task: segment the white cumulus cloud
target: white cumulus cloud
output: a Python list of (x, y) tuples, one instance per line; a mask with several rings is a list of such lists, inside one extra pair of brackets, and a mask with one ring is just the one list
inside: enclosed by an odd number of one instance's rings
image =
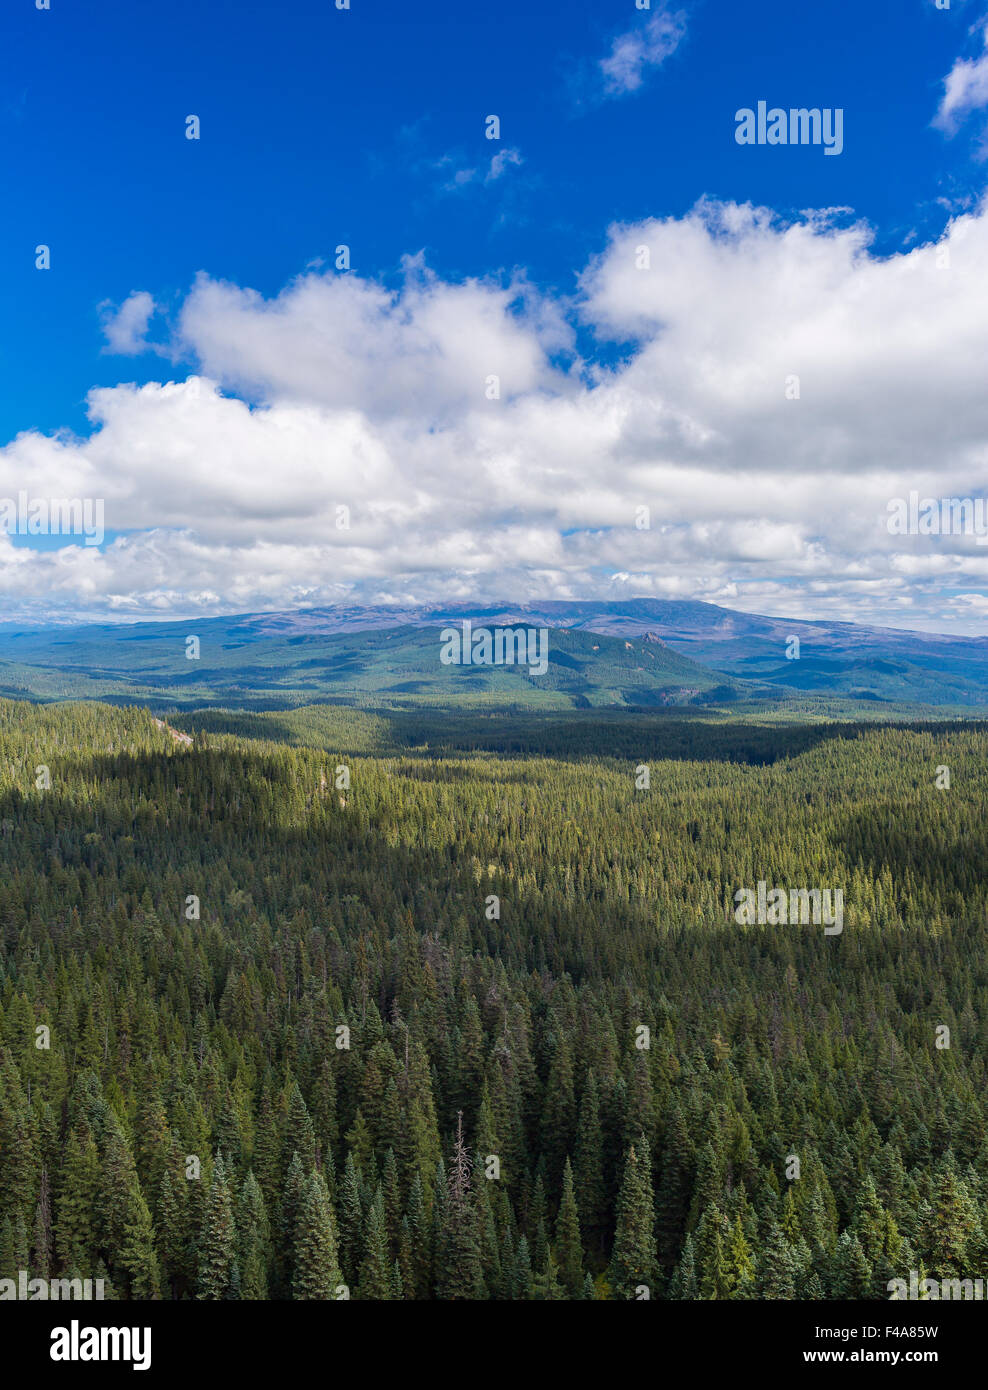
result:
[(966, 117), (974, 111), (988, 106), (988, 22), (981, 31), (985, 50), (980, 57), (973, 59), (958, 59), (944, 81), (944, 92), (934, 120), (935, 125), (949, 135), (953, 135)]
[(137, 291), (130, 294), (122, 304), (116, 307), (109, 304), (101, 306), (104, 333), (107, 343), (106, 351), (122, 355), (133, 355), (144, 351), (146, 347), (146, 337), (150, 320), (156, 309), (153, 297), (147, 291)]
[(186, 380), (107, 386), (90, 393), (88, 437), (27, 430), (0, 448), (0, 495), (102, 498), (109, 543), (34, 550), (0, 535), (0, 590), (6, 614), (176, 614), (288, 607), (308, 603), (643, 595), (709, 598), (753, 611), (977, 631), (984, 621), (988, 550), (969, 537), (890, 536), (888, 503), (914, 489), (924, 496), (984, 496), (988, 477), (988, 319), (988, 210), (954, 217), (940, 243), (878, 257), (868, 228), (832, 212), (784, 220), (764, 208), (704, 201), (685, 215), (611, 227), (602, 251), (581, 268), (574, 296), (539, 292), (523, 274), (449, 282), (411, 256), (396, 289), (353, 274), (307, 272), (272, 297), (202, 274), (181, 304), (171, 350), (197, 368)]

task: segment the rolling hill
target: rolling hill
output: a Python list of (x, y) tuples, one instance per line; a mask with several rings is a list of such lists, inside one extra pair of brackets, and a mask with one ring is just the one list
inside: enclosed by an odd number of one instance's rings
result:
[[(988, 638), (952, 636), (748, 614), (697, 601), (634, 599), (619, 602), (544, 602), (434, 607), (335, 607), (171, 622), (35, 628), (0, 625), (0, 694), (16, 698), (141, 701), (159, 708), (216, 707), (284, 709), (326, 700), (389, 709), (429, 704), (488, 704), (548, 709), (708, 704), (803, 702), (815, 709), (823, 702), (861, 706), (915, 705), (972, 710), (988, 706)], [(525, 666), (445, 666), (439, 661), (441, 627), (468, 619), (491, 628), (525, 625), (551, 629), (546, 673), (532, 676)], [(188, 637), (199, 638), (200, 658), (186, 659)], [(788, 659), (794, 637), (799, 639), (799, 659)]]
[[(736, 700), (742, 685), (674, 651), (655, 638), (621, 638), (568, 629), (550, 631), (546, 672), (534, 676), (527, 665), (443, 665), (439, 626), (324, 632), (290, 628), (278, 635), (263, 635), (257, 627), (222, 620), (22, 633), (0, 637), (0, 695), (48, 700), (87, 698), (173, 708), (227, 707), (276, 709), (329, 700), (385, 708), (405, 707), (422, 703), (467, 706), (478, 703), (558, 710), (602, 706), (653, 706)], [(190, 660), (186, 654), (188, 636), (198, 637), (200, 657)], [(17, 660), (3, 660), (12, 651)]]

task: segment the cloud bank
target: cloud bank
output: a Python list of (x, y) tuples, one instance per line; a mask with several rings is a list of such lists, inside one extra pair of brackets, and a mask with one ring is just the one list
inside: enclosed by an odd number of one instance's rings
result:
[[(703, 201), (685, 216), (611, 227), (603, 251), (580, 270), (570, 296), (544, 294), (524, 278), (446, 282), (409, 257), (399, 289), (337, 271), (305, 273), (272, 297), (201, 274), (181, 305), (169, 351), (196, 370), (182, 380), (98, 388), (88, 397), (92, 431), (86, 439), (26, 431), (0, 449), (0, 496), (102, 497), (110, 539), (105, 546), (33, 549), (0, 535), (0, 598), (9, 617), (189, 615), (327, 603), (641, 595), (706, 598), (749, 610), (961, 631), (985, 629), (988, 549), (969, 537), (890, 536), (887, 503), (915, 488), (925, 495), (984, 495), (988, 478), (988, 320), (988, 210), (955, 217), (939, 244), (879, 259), (865, 227), (824, 211), (787, 223), (763, 208)], [(144, 319), (136, 311), (117, 341), (139, 345)]]

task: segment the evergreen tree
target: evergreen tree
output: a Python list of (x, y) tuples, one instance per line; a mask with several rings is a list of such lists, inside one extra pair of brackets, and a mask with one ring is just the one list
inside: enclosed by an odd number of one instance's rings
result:
[(611, 1284), (616, 1298), (634, 1299), (643, 1285), (654, 1291), (656, 1282), (657, 1267), (651, 1174), (648, 1147), (643, 1134), (629, 1148), (617, 1208), (617, 1225), (611, 1263)]
[(34, 1277), (48, 1279), (51, 1274), (53, 1248), (51, 1195), (47, 1169), (42, 1166), (39, 1196), (36, 1209), (31, 1256), (31, 1270)]
[(584, 1283), (583, 1259), (578, 1212), (575, 1198), (573, 1172), (568, 1157), (563, 1168), (562, 1193), (556, 1225), (556, 1257), (558, 1264), (560, 1282), (570, 1298), (579, 1298)]
[(779, 1226), (773, 1222), (768, 1231), (765, 1246), (760, 1259), (758, 1269), (758, 1296), (763, 1299), (793, 1299), (795, 1294), (798, 1265), (792, 1249)]
[(469, 1158), (463, 1135), (462, 1112), (457, 1117), (457, 1132), (449, 1175), (443, 1224), (438, 1236), (436, 1258), (437, 1266), (436, 1279), (438, 1297), (451, 1300), (475, 1299), (483, 1296), (479, 1246), (471, 1195), (471, 1179)]
[(368, 1211), (364, 1245), (365, 1253), (360, 1268), (359, 1291), (362, 1300), (389, 1300), (392, 1295), (392, 1261), (390, 1261), (386, 1231), (385, 1205), (382, 1191), (379, 1186)]
[(299, 1210), (295, 1235), (295, 1267), (292, 1288), (294, 1298), (305, 1300), (331, 1300), (340, 1297), (337, 1291), (343, 1283), (338, 1261), (338, 1244), (334, 1218), (325, 1181), (320, 1173), (312, 1173), (307, 1181)]
[(223, 1160), (218, 1154), (214, 1162), (203, 1225), (198, 1242), (198, 1284), (197, 1297), (201, 1300), (218, 1301), (227, 1298), (236, 1248), (236, 1231), (231, 1198)]
[(266, 1300), (268, 1293), (267, 1269), (269, 1258), (270, 1228), (263, 1196), (260, 1186), (251, 1169), (246, 1176), (241, 1187), (236, 1212), (237, 1244), (237, 1266), (242, 1298), (254, 1301)]
[(865, 1256), (859, 1239), (848, 1230), (844, 1230), (838, 1241), (833, 1276), (833, 1293), (835, 1298), (855, 1300), (867, 1298), (872, 1277), (872, 1270)]

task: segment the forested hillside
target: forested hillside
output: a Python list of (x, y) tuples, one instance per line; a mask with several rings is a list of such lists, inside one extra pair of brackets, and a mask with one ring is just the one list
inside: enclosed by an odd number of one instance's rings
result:
[[(988, 732), (981, 726), (803, 731), (715, 727), (630, 723), (615, 737), (582, 733), (567, 752), (369, 751), (382, 728), (348, 711), (319, 713), (319, 747), (235, 735), (200, 728), (185, 747), (145, 711), (88, 704), (41, 707), (0, 701), (0, 1279), (18, 1271), (104, 1278), (117, 1297), (229, 1299), (459, 1299), (782, 1299), (885, 1298), (892, 1276), (988, 1277), (988, 1161), (985, 1057), (988, 1044)], [(735, 891), (758, 882), (844, 890), (843, 932), (827, 936), (820, 925), (737, 925)]]
[[(0, 628), (0, 696), (49, 700), (96, 699), (195, 710), (213, 705), (265, 710), (290, 709), (320, 700), (387, 708), (437, 704), (475, 708), (496, 704), (562, 710), (595, 706), (646, 706), (734, 701), (742, 687), (739, 683), (671, 650), (658, 640), (631, 640), (566, 629), (531, 633), (533, 659), (540, 639), (546, 667), (533, 671), (528, 661), (493, 664), (443, 664), (441, 628), (399, 628), (328, 634), (302, 632), (271, 637), (215, 630), (215, 624), (205, 624), (198, 655), (190, 660), (184, 624), (119, 625), (111, 628), (6, 633)], [(528, 630), (520, 629), (523, 654), (528, 652)], [(752, 681), (742, 688), (755, 696), (762, 687)], [(776, 703), (778, 693), (766, 686), (763, 693)]]
[[(0, 694), (14, 698), (119, 700), (194, 709), (217, 704), (253, 709), (288, 709), (324, 698), (389, 708), (427, 703), (470, 704), (511, 701), (534, 708), (709, 703), (751, 698), (769, 706), (801, 692), (808, 707), (828, 699), (843, 705), (899, 703), (968, 710), (988, 705), (988, 640), (980, 637), (758, 615), (699, 601), (628, 598), (618, 601), (460, 602), (431, 607), (341, 605), (186, 620), (36, 627), (0, 622)], [(467, 621), (493, 628), (549, 629), (549, 669), (533, 680), (524, 668), (443, 667), (438, 658), (441, 629)], [(189, 661), (186, 647), (192, 634), (201, 642), (200, 658)]]

